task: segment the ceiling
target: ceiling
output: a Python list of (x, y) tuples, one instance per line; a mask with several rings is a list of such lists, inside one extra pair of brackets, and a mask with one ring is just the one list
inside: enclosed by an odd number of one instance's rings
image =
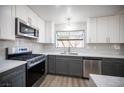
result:
[(30, 5), (29, 7), (43, 19), (47, 21), (52, 21), (56, 23), (56, 24), (60, 23), (64, 23), (68, 21), (67, 20), (68, 17), (71, 18), (71, 22), (80, 22), (84, 21), (83, 22), (87, 20), (88, 17), (96, 17), (101, 16), (112, 15), (117, 14), (121, 11), (124, 10), (124, 6), (114, 5)]

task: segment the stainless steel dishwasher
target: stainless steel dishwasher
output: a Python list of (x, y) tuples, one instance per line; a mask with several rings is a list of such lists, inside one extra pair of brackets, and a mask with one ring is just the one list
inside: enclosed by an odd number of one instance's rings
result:
[(102, 59), (100, 58), (88, 57), (84, 57), (83, 60), (83, 77), (85, 78), (89, 78), (89, 74), (101, 74), (101, 65)]

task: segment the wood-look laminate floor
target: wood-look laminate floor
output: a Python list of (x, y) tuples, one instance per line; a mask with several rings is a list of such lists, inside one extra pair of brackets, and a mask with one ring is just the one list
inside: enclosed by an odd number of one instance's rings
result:
[(89, 80), (80, 78), (72, 77), (63, 76), (55, 75), (48, 75), (44, 78), (46, 79), (41, 83), (40, 87), (87, 87), (88, 85), (88, 81)]

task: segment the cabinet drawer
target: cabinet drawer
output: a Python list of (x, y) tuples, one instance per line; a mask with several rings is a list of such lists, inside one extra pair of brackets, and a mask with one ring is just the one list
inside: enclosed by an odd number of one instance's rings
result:
[(56, 59), (69, 60), (77, 60), (82, 61), (82, 57), (74, 56), (56, 56)]
[(105, 58), (104, 57), (103, 62), (112, 63), (124, 63), (124, 59), (120, 59), (112, 58)]
[(56, 60), (55, 59), (56, 56), (54, 55), (49, 55), (48, 57), (48, 61), (50, 58), (50, 62), (52, 60)]

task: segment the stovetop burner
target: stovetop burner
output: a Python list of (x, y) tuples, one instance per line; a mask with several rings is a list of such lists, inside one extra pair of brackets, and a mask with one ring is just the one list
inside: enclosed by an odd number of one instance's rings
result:
[(9, 59), (15, 60), (19, 60), (26, 61), (26, 60), (34, 58), (40, 56), (45, 56), (42, 54), (29, 54), (25, 55), (21, 55), (12, 57)]

